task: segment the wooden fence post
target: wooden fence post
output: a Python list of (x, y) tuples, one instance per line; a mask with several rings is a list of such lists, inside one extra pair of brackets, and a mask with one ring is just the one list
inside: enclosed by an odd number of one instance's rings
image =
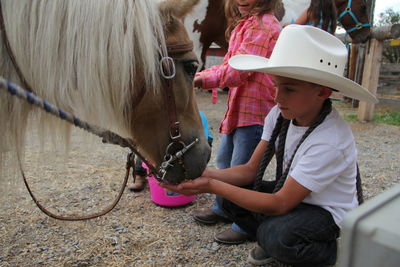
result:
[(357, 64), (358, 48), (358, 44), (351, 44), (350, 54), (349, 65), (348, 78), (354, 81), (356, 81), (356, 70)]
[[(369, 46), (366, 52), (364, 65), (364, 69), (362, 81), (361, 85), (366, 88), (374, 95), (376, 95), (377, 87), (378, 87), (379, 73), (381, 62), (383, 47), (383, 41), (374, 38), (369, 40)], [(373, 115), (375, 104), (367, 103), (360, 100), (358, 111), (358, 121), (372, 121)]]

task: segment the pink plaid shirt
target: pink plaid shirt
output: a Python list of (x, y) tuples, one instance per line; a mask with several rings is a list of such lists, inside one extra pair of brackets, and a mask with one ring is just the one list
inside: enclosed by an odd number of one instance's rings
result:
[(250, 16), (238, 24), (232, 32), (229, 44), (229, 48), (221, 64), (212, 67), (196, 74), (200, 76), (202, 81), (202, 88), (206, 89), (215, 88), (222, 88), (229, 87), (228, 104), (228, 108), (221, 123), (220, 129), (220, 133), (229, 134), (239, 127), (254, 125), (264, 125), (264, 119), (270, 110), (275, 104), (274, 100), (275, 94), (275, 87), (270, 75), (262, 73), (249, 71), (238, 71), (231, 68), (228, 64), (229, 57), (239, 54), (250, 54), (257, 55), (269, 58), (277, 40), (281, 27), (277, 19), (272, 14), (265, 14), (262, 18), (262, 24), (257, 16)]

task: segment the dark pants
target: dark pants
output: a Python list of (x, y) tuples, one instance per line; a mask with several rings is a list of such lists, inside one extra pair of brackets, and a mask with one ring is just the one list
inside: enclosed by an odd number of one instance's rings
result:
[[(263, 248), (268, 255), (284, 263), (299, 267), (315, 267), (332, 265), (336, 263), (337, 249), (337, 245), (336, 240), (339, 235), (339, 228), (335, 223), (331, 214), (323, 208), (317, 206), (302, 203), (288, 213), (280, 216), (260, 216), (242, 208), (231, 202), (222, 198), (218, 198), (219, 203), (228, 218), (232, 220), (248, 233), (257, 239), (258, 244)], [(274, 186), (274, 182), (263, 182), (263, 192), (272, 192)]]

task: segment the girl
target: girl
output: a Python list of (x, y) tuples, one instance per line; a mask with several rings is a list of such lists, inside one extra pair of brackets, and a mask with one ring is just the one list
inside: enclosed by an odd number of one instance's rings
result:
[(294, 21), (294, 24), (311, 25), (320, 28), (333, 34), (335, 33), (337, 24), (337, 13), (335, 4), (334, 0), (311, 0), (309, 8), (302, 12), (302, 13), (296, 21)]
[[(355, 142), (350, 128), (332, 106), (329, 97), (333, 90), (360, 100), (376, 103), (376, 98), (365, 89), (343, 76), (347, 58), (347, 49), (336, 37), (316, 27), (295, 25), (289, 25), (283, 29), (273, 53), (269, 59), (251, 55), (241, 55), (231, 58), (230, 64), (237, 69), (258, 71), (273, 74), (277, 87), (276, 99), (277, 104), (266, 117), (262, 138), (248, 163), (228, 169), (218, 170), (206, 169), (201, 178), (175, 186), (162, 185), (168, 189), (188, 195), (209, 192), (222, 196), (220, 204), (225, 214), (258, 241), (258, 246), (249, 253), (250, 262), (257, 265), (266, 264), (274, 260), (294, 266), (327, 266), (335, 263), (337, 252), (336, 240), (339, 234), (340, 223), (347, 212), (357, 207), (361, 200), (361, 190), (357, 190), (357, 175)], [(275, 181), (262, 181), (264, 170), (274, 154), (277, 160), (276, 177)], [(247, 185), (253, 185), (253, 190), (243, 189)]]
[[(222, 135), (220, 146), (217, 155), (217, 168), (223, 169), (246, 163), (251, 156), (261, 137), (264, 118), (274, 105), (275, 85), (268, 74), (253, 72), (240, 72), (231, 68), (228, 64), (228, 59), (235, 55), (248, 53), (265, 57), (270, 56), (279, 34), (281, 27), (273, 12), (279, 0), (226, 0), (225, 11), (229, 25), (226, 32), (229, 38), (229, 47), (221, 65), (214, 66), (196, 74), (193, 85), (204, 89), (221, 88), (229, 87), (228, 106), (219, 130)], [(213, 208), (194, 212), (194, 219), (205, 224), (211, 224), (224, 219), (224, 214), (215, 201)], [(236, 244), (244, 242), (249, 236), (234, 224), (231, 228), (215, 236), (216, 240), (223, 243)]]

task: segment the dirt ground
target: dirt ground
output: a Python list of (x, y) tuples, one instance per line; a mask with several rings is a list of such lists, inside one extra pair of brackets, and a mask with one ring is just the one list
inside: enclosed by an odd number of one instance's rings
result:
[[(180, 208), (166, 208), (155, 205), (151, 200), (148, 188), (141, 193), (133, 193), (126, 190), (120, 202), (112, 212), (103, 217), (84, 222), (65, 222), (46, 217), (34, 204), (23, 185), (21, 176), (10, 173), (0, 179), (0, 266), (173, 266), (247, 266), (247, 252), (256, 245), (250, 242), (235, 246), (220, 245), (213, 240), (214, 233), (223, 229), (226, 225), (203, 226), (195, 223), (190, 215), (196, 209), (209, 206), (214, 198), (208, 194), (199, 195), (191, 204)], [(123, 180), (126, 151), (113, 146), (101, 144), (100, 140), (89, 141), (87, 135), (76, 129), (72, 135), (70, 153), (66, 156), (62, 151), (50, 152), (47, 148), (41, 149), (36, 136), (32, 134), (26, 152), (26, 162), (24, 169), (40, 202), (49, 207), (52, 211), (62, 214), (89, 212), (97, 211), (111, 202), (119, 188)], [(367, 199), (373, 197), (400, 182), (399, 152), (400, 148), (400, 127), (373, 123), (351, 123), (358, 147), (360, 168), (364, 184), (364, 191)], [(206, 114), (214, 138), (212, 158), (208, 166), (214, 166), (215, 155), (219, 142), (218, 128), (226, 107), (227, 92), (219, 92), (218, 104), (211, 104), (211, 94), (205, 91), (196, 91), (199, 108)], [(335, 105), (342, 114), (356, 111), (350, 105), (336, 101)], [(377, 112), (389, 109), (400, 109), (396, 106), (389, 107), (377, 105)], [(45, 160), (39, 158), (40, 153), (46, 155)]]

